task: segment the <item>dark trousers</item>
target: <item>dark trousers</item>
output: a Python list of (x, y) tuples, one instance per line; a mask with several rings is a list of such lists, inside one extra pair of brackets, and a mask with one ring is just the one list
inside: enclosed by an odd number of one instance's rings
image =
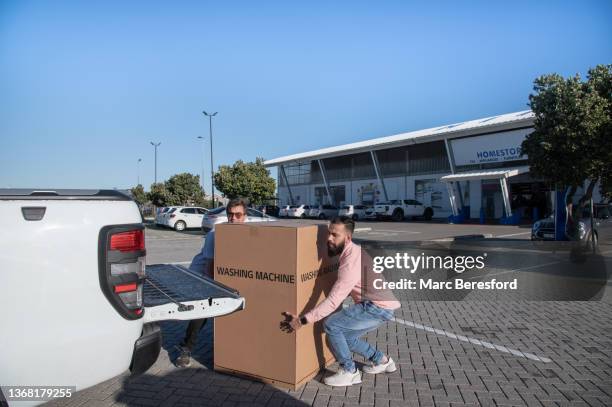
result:
[(190, 351), (192, 351), (197, 341), (197, 337), (201, 329), (206, 323), (207, 319), (197, 319), (190, 321), (187, 328), (185, 337), (183, 341), (182, 346), (186, 348)]

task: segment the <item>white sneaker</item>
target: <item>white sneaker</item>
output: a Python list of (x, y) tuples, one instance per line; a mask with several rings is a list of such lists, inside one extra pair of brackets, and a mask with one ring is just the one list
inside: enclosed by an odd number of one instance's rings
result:
[(331, 386), (349, 386), (354, 384), (358, 384), (362, 382), (361, 377), (361, 373), (358, 368), (354, 373), (348, 372), (342, 368), (335, 374), (324, 379), (324, 384)]
[(369, 365), (363, 366), (363, 372), (370, 374), (377, 374), (385, 372), (390, 373), (395, 372), (397, 369), (395, 364), (393, 360), (389, 357), (387, 363), (382, 363), (375, 365)]

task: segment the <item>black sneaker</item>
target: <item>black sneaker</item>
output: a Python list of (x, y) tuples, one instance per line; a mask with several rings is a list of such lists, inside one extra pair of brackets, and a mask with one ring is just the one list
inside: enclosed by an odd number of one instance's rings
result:
[(181, 368), (185, 368), (190, 366), (191, 364), (191, 353), (188, 349), (184, 348), (181, 348), (181, 352), (177, 359), (176, 360), (176, 366)]

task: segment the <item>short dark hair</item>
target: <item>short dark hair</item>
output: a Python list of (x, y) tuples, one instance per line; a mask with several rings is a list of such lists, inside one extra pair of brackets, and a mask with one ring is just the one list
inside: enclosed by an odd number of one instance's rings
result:
[(353, 219), (347, 216), (337, 216), (333, 218), (332, 218), (330, 222), (330, 224), (340, 224), (344, 225), (346, 230), (352, 235), (354, 231), (355, 227), (355, 223)]
[(242, 206), (245, 213), (247, 212), (247, 205), (243, 198), (236, 198), (229, 201), (226, 207), (226, 212), (227, 212), (232, 208), (239, 206)]

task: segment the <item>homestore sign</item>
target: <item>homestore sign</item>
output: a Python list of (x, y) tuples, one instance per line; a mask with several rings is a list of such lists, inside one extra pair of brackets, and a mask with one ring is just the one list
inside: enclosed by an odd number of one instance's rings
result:
[(528, 157), (522, 154), (521, 149), (521, 145), (527, 134), (531, 133), (534, 129), (528, 128), (492, 134), (451, 140), (452, 148), (456, 166), (464, 165), (490, 163), (519, 160), (523, 160)]

